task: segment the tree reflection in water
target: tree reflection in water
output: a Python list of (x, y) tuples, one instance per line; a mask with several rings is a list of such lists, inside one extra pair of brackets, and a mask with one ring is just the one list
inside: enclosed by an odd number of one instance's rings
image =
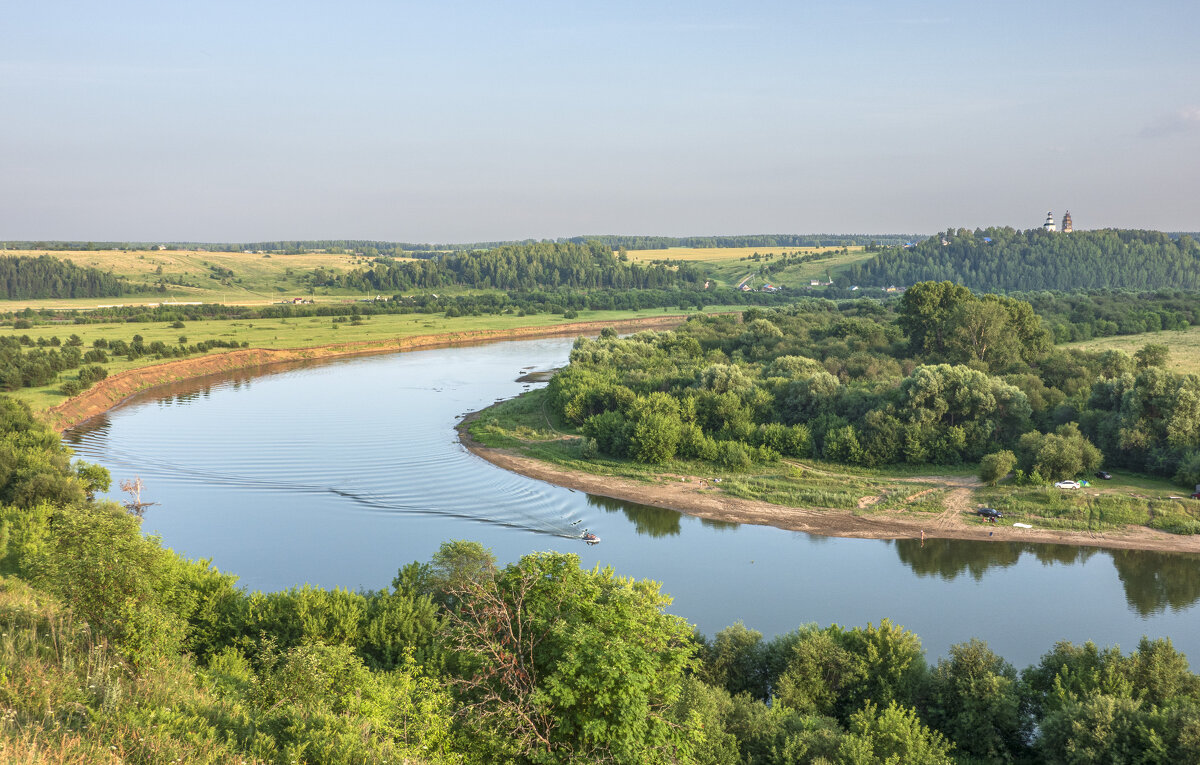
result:
[(1143, 617), (1169, 609), (1182, 610), (1200, 601), (1200, 556), (1133, 550), (1113, 550), (1065, 545), (1003, 542), (981, 542), (941, 539), (903, 539), (893, 541), (900, 560), (920, 576), (937, 576), (948, 581), (966, 573), (979, 582), (987, 570), (994, 567), (1006, 568), (1015, 565), (1024, 552), (1031, 555), (1044, 564), (1081, 564), (1099, 553), (1111, 557), (1123, 586), (1127, 603)]
[(1200, 556), (1125, 550), (1115, 550), (1110, 552), (1130, 605), (1143, 617), (1167, 610), (1181, 610), (1200, 600)]
[(633, 523), (637, 533), (654, 537), (677, 536), (681, 531), (679, 512), (672, 510), (591, 495), (587, 496), (588, 505), (598, 507), (609, 513), (621, 512)]

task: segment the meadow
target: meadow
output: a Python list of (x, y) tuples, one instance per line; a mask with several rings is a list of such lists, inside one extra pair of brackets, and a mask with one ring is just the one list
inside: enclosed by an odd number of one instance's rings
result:
[[(767, 284), (795, 288), (807, 288), (814, 279), (825, 281), (828, 274), (835, 277), (843, 271), (874, 256), (862, 246), (838, 247), (747, 247), (725, 248), (674, 248), (650, 250), (631, 250), (626, 253), (632, 261), (649, 262), (667, 260), (684, 261), (702, 265), (708, 274), (720, 285), (737, 286), (747, 281), (752, 288)], [(791, 264), (771, 274), (763, 274), (763, 267), (775, 263), (786, 255), (806, 257), (816, 256), (811, 260)]]
[(1065, 347), (1091, 351), (1121, 350), (1132, 355), (1145, 345), (1153, 343), (1167, 346), (1170, 352), (1167, 366), (1172, 371), (1182, 373), (1200, 373), (1200, 326), (1193, 326), (1183, 330), (1162, 331), (1130, 335), (1105, 337), (1066, 345)]

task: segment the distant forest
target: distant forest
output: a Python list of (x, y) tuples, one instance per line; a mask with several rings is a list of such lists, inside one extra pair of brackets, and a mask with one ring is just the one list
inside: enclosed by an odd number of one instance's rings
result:
[(120, 277), (94, 268), (76, 266), (70, 261), (43, 255), (38, 257), (24, 256), (0, 256), (0, 282), (3, 286), (5, 299), (60, 298), (102, 297), (120, 295), (130, 288), (130, 284)]
[(909, 247), (889, 247), (873, 259), (853, 267), (845, 274), (851, 284), (866, 286), (904, 286), (927, 280), (949, 280), (977, 290), (992, 292), (1116, 288), (1140, 290), (1165, 288), (1200, 289), (1200, 245), (1187, 233), (1174, 237), (1164, 232), (1111, 229), (1065, 233), (1035, 229), (1020, 231), (1010, 228), (991, 228), (984, 230), (949, 230)]
[(141, 242), (51, 241), (12, 241), (0, 243), (0, 247), (10, 249), (55, 251), (134, 250), (152, 249), (162, 245), (174, 249), (191, 249), (224, 252), (261, 251), (275, 253), (299, 253), (320, 250), (331, 252), (357, 252), (369, 256), (410, 257), (452, 251), (481, 251), (506, 246), (552, 243), (586, 244), (590, 242), (599, 242), (613, 249), (665, 249), (671, 247), (709, 248), (730, 247), (812, 247), (819, 246), (898, 245), (924, 236), (916, 234), (832, 234), (774, 234), (692, 237), (643, 236), (633, 235), (594, 235), (541, 240), (535, 239), (486, 241), (462, 243), (422, 243), (367, 240), (283, 240), (248, 242)]
[(507, 245), (482, 252), (464, 252), (434, 260), (412, 261), (378, 260), (374, 266), (342, 273), (316, 269), (309, 276), (312, 287), (331, 287), (387, 292), (417, 288), (433, 288), (452, 285), (476, 288), (513, 289), (604, 288), (638, 289), (704, 285), (705, 277), (697, 267), (685, 264), (674, 267), (630, 263), (616, 255), (607, 245), (594, 241), (586, 244), (566, 243), (541, 243), (526, 245)]

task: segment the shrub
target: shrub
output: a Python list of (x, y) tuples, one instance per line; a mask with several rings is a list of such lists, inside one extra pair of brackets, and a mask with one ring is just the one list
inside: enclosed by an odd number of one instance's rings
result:
[(79, 371), (78, 376), (79, 383), (82, 387), (86, 388), (97, 382), (106, 378), (108, 374), (107, 370), (103, 367), (98, 365), (83, 366)]
[(986, 455), (981, 461), (979, 477), (989, 486), (993, 486), (1011, 472), (1016, 463), (1016, 457), (1011, 451), (1005, 450)]
[(718, 441), (716, 445), (715, 461), (724, 467), (737, 469), (749, 467), (753, 462), (752, 449), (740, 441)]

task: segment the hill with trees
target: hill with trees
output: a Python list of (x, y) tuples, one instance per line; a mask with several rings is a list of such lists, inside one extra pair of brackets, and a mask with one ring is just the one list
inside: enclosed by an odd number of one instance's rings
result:
[(132, 287), (127, 281), (117, 276), (93, 268), (76, 266), (69, 260), (63, 260), (47, 255), (35, 256), (0, 256), (0, 283), (3, 287), (3, 299), (12, 299), (104, 297), (120, 295)]
[(644, 289), (676, 286), (701, 287), (705, 278), (697, 267), (686, 264), (673, 266), (632, 263), (614, 254), (611, 248), (598, 242), (583, 243), (541, 243), (522, 245), (507, 245), (480, 252), (461, 252), (418, 261), (379, 260), (371, 267), (340, 273), (318, 269), (309, 276), (313, 287), (335, 287), (382, 292), (455, 286), (489, 289), (519, 290), (570, 288), (577, 289)]
[(1200, 245), (1189, 235), (1172, 236), (1154, 231), (1108, 229), (1065, 233), (1035, 229), (1020, 231), (1010, 228), (991, 228), (984, 230), (947, 230), (913, 246), (887, 247), (873, 259), (847, 270), (848, 283), (864, 286), (904, 286), (927, 280), (950, 280), (980, 291), (1058, 290), (1063, 291), (1104, 288), (1139, 290), (1172, 289), (1200, 290)]

